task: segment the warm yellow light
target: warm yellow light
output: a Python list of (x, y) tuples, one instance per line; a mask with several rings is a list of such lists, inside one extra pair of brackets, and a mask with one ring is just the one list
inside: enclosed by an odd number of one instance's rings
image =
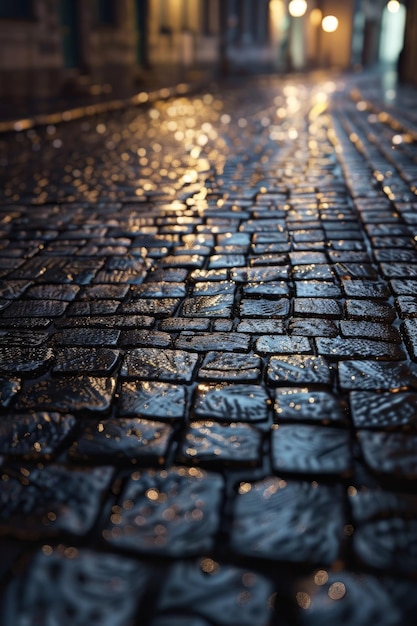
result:
[(390, 0), (387, 5), (387, 8), (389, 12), (394, 13), (398, 13), (400, 9), (400, 2), (397, 0)]
[(316, 27), (319, 26), (322, 20), (322, 11), (318, 8), (314, 8), (311, 12), (309, 17), (310, 21), (311, 24)]
[(336, 31), (338, 27), (339, 23), (339, 21), (336, 17), (332, 15), (328, 15), (323, 18), (322, 23), (322, 28), (324, 32), (331, 33)]
[(293, 17), (303, 17), (307, 10), (307, 4), (306, 0), (291, 0), (288, 7), (290, 15)]

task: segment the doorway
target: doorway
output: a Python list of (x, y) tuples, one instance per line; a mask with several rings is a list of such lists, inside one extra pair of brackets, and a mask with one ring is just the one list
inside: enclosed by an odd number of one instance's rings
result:
[(64, 68), (76, 68), (80, 67), (81, 61), (79, 33), (79, 25), (78, 2), (75, 0), (60, 0), (60, 17), (62, 37), (62, 47), (64, 63)]

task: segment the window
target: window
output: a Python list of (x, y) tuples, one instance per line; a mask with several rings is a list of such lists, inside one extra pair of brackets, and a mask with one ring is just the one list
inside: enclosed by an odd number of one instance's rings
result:
[(0, 0), (0, 19), (31, 19), (34, 17), (33, 10), (33, 0)]
[(104, 25), (115, 25), (116, 19), (115, 0), (97, 0), (96, 8), (97, 10), (97, 20), (99, 24)]

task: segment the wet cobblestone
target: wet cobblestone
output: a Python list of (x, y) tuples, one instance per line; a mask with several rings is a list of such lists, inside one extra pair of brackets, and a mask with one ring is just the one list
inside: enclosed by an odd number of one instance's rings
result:
[(322, 80), (271, 77), (151, 102), (145, 106), (1, 136), (0, 251), (0, 623), (5, 626), (330, 626), (414, 626), (417, 603), (417, 202), (415, 115), (416, 95), (395, 104), (383, 102), (377, 89), (363, 83), (359, 92), (352, 78)]

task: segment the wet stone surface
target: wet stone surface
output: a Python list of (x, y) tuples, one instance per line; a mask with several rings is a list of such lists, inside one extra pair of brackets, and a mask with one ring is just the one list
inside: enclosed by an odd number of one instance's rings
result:
[(88, 549), (62, 545), (54, 547), (46, 545), (36, 553), (25, 575), (20, 574), (13, 582), (6, 595), (5, 604), (8, 608), (9, 622), (21, 626), (26, 622), (50, 624), (56, 623), (80, 625), (92, 620), (104, 626), (124, 626), (133, 619), (137, 609), (137, 603), (143, 597), (149, 572), (145, 566), (134, 560), (124, 556), (100, 553)]
[(0, 624), (6, 626), (367, 626), (414, 626), (417, 606), (417, 368), (417, 298), (415, 93), (396, 85), (397, 97), (387, 105), (374, 77), (357, 74), (294, 79), (289, 76), (245, 77), (232, 83), (149, 94), (147, 104), (2, 134), (0, 144), (0, 501)]
[(314, 486), (307, 482), (288, 481), (275, 477), (271, 477), (259, 482), (241, 484), (239, 494), (236, 499), (232, 535), (232, 547), (238, 554), (254, 556), (260, 558), (315, 565), (330, 564), (337, 559), (342, 544), (344, 519), (340, 495), (331, 488), (321, 485)]
[(228, 424), (220, 423), (209, 420), (192, 422), (185, 431), (183, 441), (179, 451), (179, 462), (187, 464), (215, 465), (219, 466), (228, 465), (244, 465), (255, 466), (260, 464), (261, 433), (250, 425), (236, 423)]
[(144, 348), (129, 351), (125, 356), (121, 371), (121, 375), (128, 378), (136, 378), (146, 380), (161, 380), (169, 382), (175, 381), (182, 382), (190, 382), (197, 363), (198, 356), (194, 354), (179, 350), (159, 350), (155, 348)]
[(102, 420), (85, 426), (78, 437), (77, 441), (73, 443), (69, 451), (70, 458), (76, 462), (94, 462), (101, 461), (106, 463), (110, 457), (114, 462), (123, 462), (133, 464), (151, 462), (162, 464), (165, 458), (173, 431), (172, 427), (165, 423), (139, 418), (127, 418), (125, 419)]
[(109, 522), (103, 530), (103, 537), (111, 545), (125, 548), (135, 552), (181, 557), (192, 556), (207, 552), (213, 547), (215, 534), (218, 529), (223, 482), (219, 475), (206, 473), (195, 468), (171, 468), (171, 470), (136, 472), (132, 474), (117, 504), (113, 507)]
[(272, 462), (274, 470), (280, 475), (286, 473), (310, 474), (314, 476), (323, 474), (346, 475), (350, 473), (351, 465), (350, 439), (348, 431), (325, 426), (305, 425), (298, 424), (296, 425), (282, 425), (272, 432)]

